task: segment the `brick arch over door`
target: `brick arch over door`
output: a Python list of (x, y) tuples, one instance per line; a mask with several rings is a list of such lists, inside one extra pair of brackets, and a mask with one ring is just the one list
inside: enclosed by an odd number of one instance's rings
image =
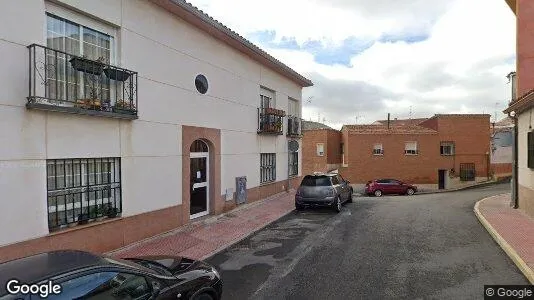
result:
[(209, 173), (209, 204), (210, 214), (218, 214), (223, 212), (224, 208), (224, 200), (221, 195), (221, 153), (220, 130), (210, 128), (187, 126), (182, 126), (182, 214), (182, 218), (186, 224), (190, 219), (190, 148), (195, 140), (201, 140), (208, 144), (209, 150), (209, 164), (210, 168)]

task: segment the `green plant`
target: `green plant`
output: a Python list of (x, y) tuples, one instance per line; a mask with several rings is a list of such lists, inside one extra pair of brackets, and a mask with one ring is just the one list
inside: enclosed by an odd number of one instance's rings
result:
[(121, 99), (120, 99), (116, 101), (115, 106), (117, 108), (133, 110), (137, 109), (136, 108), (134, 104), (123, 100)]

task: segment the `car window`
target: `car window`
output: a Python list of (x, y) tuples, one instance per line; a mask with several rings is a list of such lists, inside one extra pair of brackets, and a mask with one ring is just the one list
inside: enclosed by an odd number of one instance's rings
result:
[(331, 178), (333, 186), (334, 185), (338, 185), (340, 183), (337, 176), (332, 176)]
[(61, 294), (48, 297), (48, 299), (82, 299), (86, 300), (93, 299), (98, 300), (102, 299), (119, 300), (141, 300), (148, 299), (151, 294), (151, 289), (145, 277), (133, 274), (114, 272), (100, 272), (75, 278), (61, 283), (62, 289)]
[(325, 176), (305, 176), (303, 180), (302, 181), (301, 186), (328, 186), (332, 185), (329, 177)]
[(384, 184), (390, 183), (389, 182), (389, 180), (385, 179), (381, 179), (377, 180), (377, 183)]

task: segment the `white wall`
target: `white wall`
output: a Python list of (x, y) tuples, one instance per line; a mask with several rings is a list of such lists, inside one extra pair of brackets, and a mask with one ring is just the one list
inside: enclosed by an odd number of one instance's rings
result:
[[(107, 157), (121, 157), (122, 169), (123, 215), (128, 216), (181, 204), (182, 125), (216, 128), (221, 129), (221, 194), (225, 193), (226, 188), (235, 188), (235, 176), (247, 176), (249, 188), (259, 185), (260, 152), (277, 152), (277, 181), (287, 179), (287, 136), (262, 136), (257, 134), (257, 113), (260, 85), (276, 91), (276, 107), (287, 111), (288, 98), (301, 99), (301, 87), (195, 28), (148, 1), (112, 0), (56, 0), (64, 12), (78, 21), (101, 26), (115, 32), (118, 65), (139, 72), (139, 120), (130, 121), (30, 110), (25, 108), (28, 91), (28, 45), (34, 43), (46, 45), (45, 1), (41, 0), (2, 0), (0, 4), (0, 64), (0, 89), (0, 199), (16, 199), (9, 201), (10, 208), (0, 212), (0, 228), (10, 228), (9, 232), (2, 230), (0, 236), (0, 246), (48, 234), (45, 159), (60, 158)], [(195, 90), (194, 79), (199, 73), (208, 77), (209, 87), (207, 94), (201, 95)], [(48, 9), (55, 9), (53, 5), (47, 4)]]
[[(530, 116), (529, 111), (527, 111), (518, 116), (518, 182), (520, 185), (534, 189), (534, 170), (529, 168), (527, 164), (527, 133), (532, 130), (528, 128), (530, 124), (534, 130), (534, 120), (530, 122)], [(534, 109), (531, 109), (531, 110), (534, 115)]]

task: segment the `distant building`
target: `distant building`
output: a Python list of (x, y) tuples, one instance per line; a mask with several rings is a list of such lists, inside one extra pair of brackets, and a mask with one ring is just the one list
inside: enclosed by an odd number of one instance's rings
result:
[[(427, 119), (399, 120), (391, 120), (389, 126), (387, 121), (378, 121), (370, 125), (344, 125), (341, 131), (342, 154), (341, 161), (343, 165), (340, 169), (340, 173), (354, 184), (363, 184), (370, 180), (378, 178), (394, 178), (423, 186), (430, 189), (438, 189), (450, 188), (488, 180), (490, 176), (490, 115), (466, 114), (440, 114)], [(303, 155), (306, 156), (306, 148)]]
[(303, 175), (310, 174), (314, 172), (328, 172), (336, 170), (340, 168), (342, 163), (341, 158), (342, 155), (341, 150), (341, 136), (340, 131), (334, 129), (324, 124), (310, 121), (302, 121), (303, 137), (302, 143), (303, 147), (302, 151), (303, 155), (302, 162), (302, 169)]
[(513, 119), (507, 117), (502, 120), (493, 124), (491, 129), (492, 133), (491, 140), (491, 171), (495, 179), (505, 178), (512, 176), (513, 149)]

